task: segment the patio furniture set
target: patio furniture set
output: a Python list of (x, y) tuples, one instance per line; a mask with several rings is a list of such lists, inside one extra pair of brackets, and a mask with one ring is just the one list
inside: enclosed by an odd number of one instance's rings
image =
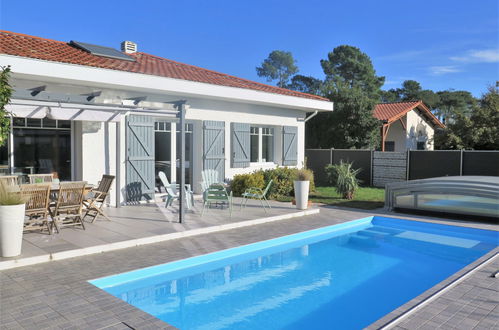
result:
[(96, 188), (84, 181), (68, 182), (59, 182), (59, 180), (53, 178), (53, 174), (34, 174), (28, 175), (30, 184), (19, 184), (20, 178), (17, 176), (0, 176), (0, 183), (10, 191), (21, 194), (25, 202), (25, 215), (24, 230), (43, 230), (46, 228), (51, 235), (54, 230), (58, 233), (61, 228), (71, 226), (80, 226), (85, 230), (84, 219), (88, 217), (90, 222), (94, 222), (99, 215), (110, 220), (104, 213), (102, 208), (109, 193), (112, 184), (115, 177), (111, 175), (104, 175)]
[[(202, 217), (207, 206), (209, 208), (213, 205), (228, 206), (230, 216), (232, 216), (233, 206), (233, 195), (229, 185), (219, 180), (219, 172), (214, 170), (204, 170), (202, 173), (202, 180), (201, 185), (203, 192), (203, 208), (201, 214)], [(271, 179), (264, 190), (256, 187), (248, 188), (242, 195), (242, 200), (240, 206), (241, 211), (246, 205), (249, 199), (257, 199), (261, 201), (263, 209), (267, 212), (264, 202), (265, 201), (268, 208), (271, 209), (270, 204), (267, 199), (267, 194), (273, 182)], [(178, 184), (170, 184), (164, 172), (159, 171), (158, 175), (160, 180), (166, 191), (166, 202), (165, 207), (171, 206), (174, 201), (180, 199), (179, 188), (180, 188)], [(194, 199), (190, 184), (186, 184), (184, 188), (188, 197), (186, 198), (187, 209), (190, 209), (194, 204)]]

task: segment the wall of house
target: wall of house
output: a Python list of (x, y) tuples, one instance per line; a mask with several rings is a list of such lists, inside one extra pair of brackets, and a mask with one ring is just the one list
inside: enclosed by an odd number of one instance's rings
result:
[[(270, 169), (282, 164), (282, 126), (298, 126), (298, 149), (297, 162), (299, 167), (303, 166), (304, 161), (305, 131), (305, 125), (303, 121), (298, 121), (297, 118), (304, 118), (305, 112), (297, 110), (292, 110), (267, 106), (227, 102), (203, 99), (188, 99), (189, 108), (186, 113), (186, 119), (190, 122), (194, 122), (194, 131), (193, 162), (194, 170), (193, 175), (194, 187), (196, 191), (200, 191), (201, 172), (203, 168), (203, 143), (202, 120), (208, 120), (221, 121), (225, 122), (225, 149), (226, 153), (225, 162), (225, 177), (230, 179), (236, 174), (249, 173), (261, 169)], [(274, 128), (274, 162), (262, 163), (251, 163), (250, 167), (240, 168), (232, 168), (230, 155), (231, 145), (231, 122), (268, 126)]]
[[(74, 153), (75, 157), (74, 172), (74, 180), (83, 180), (95, 185), (99, 182), (103, 174), (107, 174), (116, 175), (116, 155), (117, 151), (116, 138), (116, 123), (111, 123), (80, 121), (75, 121), (73, 125), (74, 127)], [(120, 189), (120, 184), (115, 181), (112, 188), (109, 201), (112, 206), (116, 205), (116, 189)], [(124, 160), (124, 156), (120, 159)]]
[[(395, 142), (395, 152), (401, 152), (406, 150), (406, 132), (402, 124), (399, 120), (390, 125), (387, 136), (385, 140), (386, 141), (391, 141)], [(406, 117), (405, 116), (401, 119), (405, 124), (406, 122)]]
[(425, 150), (434, 150), (434, 129), (432, 125), (423, 117), (419, 114), (417, 110), (412, 110), (406, 114), (407, 120), (407, 132), (406, 136), (407, 144), (406, 148), (413, 150), (417, 150), (417, 142), (425, 142)]

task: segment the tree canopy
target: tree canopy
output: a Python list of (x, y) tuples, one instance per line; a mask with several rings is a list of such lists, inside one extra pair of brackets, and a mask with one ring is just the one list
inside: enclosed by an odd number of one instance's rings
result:
[(286, 87), (288, 88), (297, 91), (310, 94), (318, 95), (322, 95), (323, 82), (320, 80), (310, 76), (296, 75), (291, 79), (291, 83)]
[(260, 67), (255, 68), (259, 77), (266, 77), (269, 82), (277, 80), (277, 87), (285, 88), (289, 81), (290, 77), (298, 72), (298, 68), (294, 59), (291, 52), (282, 51), (278, 50), (274, 50), (269, 54), (268, 58), (263, 61)]
[(444, 130), (438, 131), (435, 137), (435, 144), (438, 149), (465, 149), (488, 150), (499, 150), (499, 92), (497, 88), (493, 87), (489, 87), (487, 92), (482, 96), (477, 105), (473, 105), (473, 109), (470, 115), (462, 112), (457, 112), (451, 121)]
[(358, 48), (346, 45), (342, 45), (333, 49), (328, 55), (327, 59), (321, 60), (321, 65), (326, 76), (323, 86), (324, 95), (334, 102), (334, 113), (322, 113), (310, 120), (307, 129), (307, 147), (362, 148), (373, 147), (377, 146), (379, 139), (379, 121), (373, 117), (373, 110), (380, 97), (380, 88), (384, 81), (384, 77), (377, 76), (370, 58)]

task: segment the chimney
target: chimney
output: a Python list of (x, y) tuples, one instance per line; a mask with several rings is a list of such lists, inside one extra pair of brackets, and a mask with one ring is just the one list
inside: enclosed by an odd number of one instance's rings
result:
[(131, 41), (123, 41), (121, 44), (121, 51), (129, 54), (136, 53), (137, 51), (137, 44)]

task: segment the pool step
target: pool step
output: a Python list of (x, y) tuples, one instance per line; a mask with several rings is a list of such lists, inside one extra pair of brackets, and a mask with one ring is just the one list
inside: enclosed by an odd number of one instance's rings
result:
[(380, 238), (388, 236), (392, 236), (390, 234), (385, 232), (373, 230), (368, 229), (366, 230), (362, 230), (356, 233), (359, 234), (357, 235), (363, 236)]
[(377, 246), (377, 245), (376, 241), (371, 238), (372, 237), (357, 235), (359, 234), (354, 234), (349, 237), (349, 243), (359, 246), (364, 247), (373, 247)]

